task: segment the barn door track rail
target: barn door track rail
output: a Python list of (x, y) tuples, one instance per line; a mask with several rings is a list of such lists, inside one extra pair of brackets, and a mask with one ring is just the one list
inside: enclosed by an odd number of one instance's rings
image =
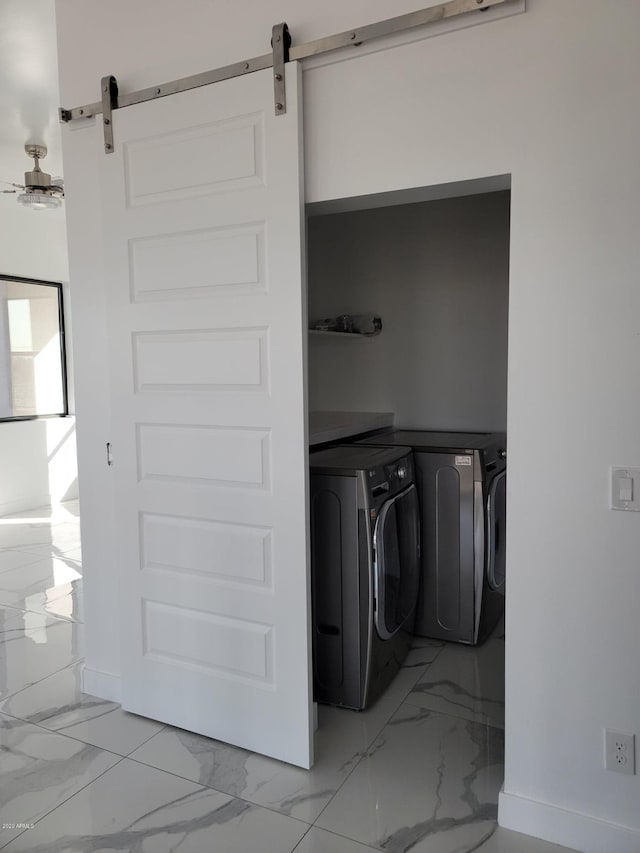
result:
[(286, 114), (285, 67), (287, 62), (306, 59), (350, 46), (359, 46), (367, 42), (473, 12), (484, 11), (491, 7), (505, 3), (510, 0), (450, 0), (440, 4), (298, 45), (293, 45), (287, 23), (276, 24), (272, 29), (271, 52), (260, 56), (123, 95), (119, 95), (117, 80), (111, 74), (101, 80), (101, 101), (69, 109), (59, 108), (59, 120), (64, 123), (90, 118), (102, 114), (105, 152), (112, 153), (114, 149), (112, 114), (118, 109), (153, 100), (268, 68), (274, 68), (274, 107), (276, 116)]

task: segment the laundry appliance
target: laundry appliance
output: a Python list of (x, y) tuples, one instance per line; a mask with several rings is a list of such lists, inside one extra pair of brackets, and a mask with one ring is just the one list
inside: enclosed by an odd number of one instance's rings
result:
[(361, 710), (367, 707), (380, 695), (396, 674), (409, 649), (413, 630), (419, 583), (419, 513), (412, 454), (407, 447), (366, 447), (353, 444), (319, 450), (310, 454), (311, 560), (313, 628), (314, 696), (316, 701)]
[(413, 449), (421, 513), (421, 575), (415, 626), (417, 635), (476, 645), (483, 641), (493, 628), (504, 611), (505, 573), (506, 483), (506, 437), (504, 433), (478, 433), (396, 430), (362, 440), (358, 445), (407, 446)]

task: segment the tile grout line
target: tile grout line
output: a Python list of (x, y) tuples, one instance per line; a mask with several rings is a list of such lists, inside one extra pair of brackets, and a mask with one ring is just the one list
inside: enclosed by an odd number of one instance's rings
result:
[[(168, 728), (168, 724), (161, 724), (162, 727), (156, 732), (155, 732), (127, 753), (125, 757), (130, 758), (133, 753), (134, 752), (141, 748), (158, 735), (162, 733)], [(122, 710), (122, 706), (120, 705), (120, 710)], [(137, 759), (130, 759), (135, 761)], [(160, 722), (158, 721), (151, 721), (154, 722)], [(136, 763), (142, 763), (141, 761)], [(143, 718), (146, 719), (151, 719), (149, 718)]]
[(303, 841), (313, 828), (313, 825), (309, 825), (307, 829), (304, 833), (303, 835), (295, 845), (291, 852), (291, 853), (295, 853), (295, 851), (299, 848)]
[[(120, 759), (128, 757), (128, 754), (123, 754), (118, 752), (113, 749), (108, 749), (73, 736), (58, 730), (48, 728), (41, 723), (37, 723), (0, 711), (0, 716), (5, 716), (24, 724), (36, 727), (52, 735), (56, 735), (92, 748), (115, 755)], [(81, 723), (87, 721), (78, 721)]]
[[(313, 824), (298, 843), (292, 852), (295, 853), (298, 847), (311, 829), (315, 829), (333, 836), (336, 838), (345, 840), (361, 847), (367, 851), (376, 851), (376, 853), (383, 853), (382, 849), (352, 838), (336, 831), (327, 829), (324, 827), (317, 827)], [(406, 849), (402, 853), (410, 853), (410, 849)], [(472, 853), (472, 851), (465, 851), (465, 853)]]
[[(116, 755), (119, 760), (109, 767), (72, 794), (67, 797), (61, 802), (52, 807), (49, 811), (39, 817), (34, 823), (34, 828), (43, 820), (74, 797), (76, 796), (122, 762), (126, 758), (123, 756), (117, 756), (118, 753), (110, 753)], [(0, 850), (4, 849), (10, 844), (30, 830), (25, 829), (5, 844), (0, 846)], [(107, 749), (103, 751), (109, 752)]]
[[(150, 721), (159, 723), (162, 727), (139, 744), (134, 747), (127, 753), (121, 753), (113, 749), (106, 748), (82, 739), (59, 729), (48, 728), (45, 724), (49, 718), (36, 722), (30, 719), (26, 719), (15, 714), (6, 713), (0, 706), (0, 717), (5, 716), (29, 725), (35, 726), (51, 734), (58, 735), (94, 748), (109, 752), (122, 758), (128, 758), (135, 751), (140, 748), (155, 736), (159, 734), (167, 728), (167, 724), (163, 724), (158, 721)], [(90, 718), (83, 720), (79, 720), (71, 725), (79, 725), (90, 722), (96, 718)], [(50, 675), (55, 675), (67, 669), (71, 668), (74, 664), (72, 663)], [(29, 685), (17, 692), (19, 693), (35, 685)], [(119, 707), (111, 710), (123, 709), (119, 703), (112, 703)], [(12, 698), (18, 694), (12, 694), (12, 696), (7, 698)], [(44, 680), (51, 676), (46, 676)], [(55, 712), (51, 717), (55, 717)], [(142, 718), (146, 720), (151, 718)], [(153, 765), (144, 765), (148, 767)], [(83, 694), (90, 696), (91, 694)], [(3, 698), (0, 703), (4, 701)], [(136, 762), (142, 764), (143, 762)]]
[[(305, 825), (309, 829), (314, 825), (305, 820), (285, 813), (271, 806), (260, 804), (246, 798), (239, 794), (231, 794), (209, 785), (195, 781), (172, 771), (149, 764), (137, 758), (131, 756), (140, 747), (136, 747), (129, 755), (123, 757), (139, 765), (168, 775), (197, 786), (202, 790), (211, 791), (234, 800), (239, 800), (246, 803), (252, 807), (270, 812)], [(158, 732), (144, 742), (146, 743), (161, 732)], [(259, 754), (255, 753), (251, 753), (250, 757)]]
[[(83, 657), (70, 662), (67, 664), (35, 681), (25, 685), (18, 690), (0, 697), (0, 713), (4, 713), (1, 706), (7, 700), (14, 697), (25, 690), (35, 686), (45, 680), (64, 671), (77, 664), (83, 662)], [(23, 718), (16, 717), (16, 719), (21, 719)], [(93, 694), (85, 694), (89, 696)]]

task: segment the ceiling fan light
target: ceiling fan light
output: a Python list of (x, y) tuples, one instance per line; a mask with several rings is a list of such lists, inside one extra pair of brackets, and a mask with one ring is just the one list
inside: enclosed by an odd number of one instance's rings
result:
[(37, 190), (31, 190), (20, 194), (17, 197), (18, 203), (27, 208), (37, 210), (52, 209), (60, 207), (62, 203), (60, 198), (50, 193)]

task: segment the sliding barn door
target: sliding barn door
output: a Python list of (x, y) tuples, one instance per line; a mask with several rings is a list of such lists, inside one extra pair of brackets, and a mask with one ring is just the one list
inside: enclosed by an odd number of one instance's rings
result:
[(303, 258), (300, 68), (287, 65), (287, 114), (275, 118), (272, 71), (268, 70), (114, 112), (115, 153), (102, 157), (102, 190), (110, 323), (113, 469), (117, 494), (117, 554), (122, 610), (114, 625), (122, 637), (122, 704), (127, 710), (306, 767), (312, 763), (312, 747), (304, 373), (302, 275)]

